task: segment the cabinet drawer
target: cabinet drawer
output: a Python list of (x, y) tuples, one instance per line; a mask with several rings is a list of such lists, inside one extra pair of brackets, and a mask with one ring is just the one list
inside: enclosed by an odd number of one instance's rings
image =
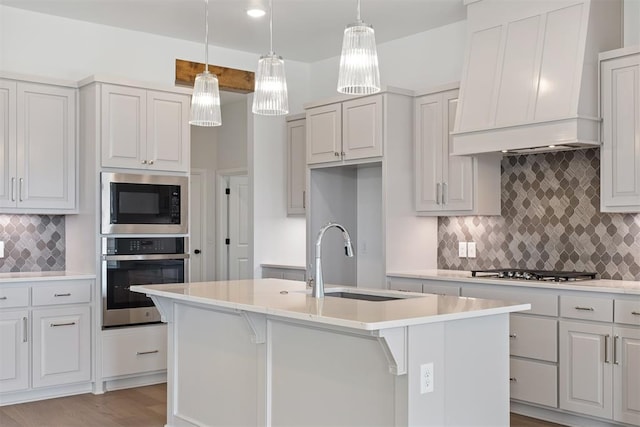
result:
[(422, 282), (418, 280), (404, 279), (395, 279), (391, 278), (393, 279), (389, 279), (389, 289), (401, 291), (410, 292), (422, 293)]
[(533, 314), (551, 316), (558, 316), (558, 295), (527, 292), (526, 290), (508, 289), (497, 289), (478, 287), (464, 287), (461, 292), (463, 296), (492, 299), (522, 303), (527, 303), (531, 304), (531, 309), (525, 313), (529, 314)]
[(510, 358), (510, 398), (547, 406), (554, 408), (558, 408), (557, 383), (557, 366), (538, 362)]
[(102, 375), (106, 378), (149, 372), (167, 370), (167, 336), (166, 325), (155, 325), (108, 331), (103, 331), (103, 350)]
[(596, 321), (613, 322), (613, 300), (608, 298), (587, 297), (571, 295), (562, 295), (561, 300), (560, 309), (561, 317)]
[(510, 355), (542, 360), (552, 362), (557, 362), (557, 321), (553, 319), (538, 318), (524, 315), (511, 314), (510, 319)]
[(423, 283), (422, 288), (422, 292), (425, 293), (441, 295), (458, 296), (460, 295), (460, 287), (454, 286), (438, 285), (434, 285)]
[(614, 323), (620, 323), (636, 325), (640, 325), (640, 299), (635, 301), (629, 300), (622, 300), (616, 299), (614, 303)]
[(0, 308), (6, 308), (25, 307), (29, 305), (29, 287), (0, 287)]
[(32, 306), (53, 305), (83, 303), (87, 303), (91, 301), (91, 281), (59, 281), (52, 285), (40, 286), (33, 286), (32, 291)]

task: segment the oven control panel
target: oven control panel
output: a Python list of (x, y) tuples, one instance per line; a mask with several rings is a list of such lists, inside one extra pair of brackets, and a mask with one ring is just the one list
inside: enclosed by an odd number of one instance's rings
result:
[(142, 238), (105, 238), (103, 244), (103, 253), (107, 255), (132, 255), (155, 254), (181, 254), (185, 253), (185, 237), (146, 237)]

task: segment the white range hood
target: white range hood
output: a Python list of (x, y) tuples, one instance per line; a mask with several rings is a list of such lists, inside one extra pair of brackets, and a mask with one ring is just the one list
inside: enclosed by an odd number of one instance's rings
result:
[(534, 152), (597, 146), (600, 144), (600, 122), (598, 110), (598, 53), (620, 47), (622, 43), (622, 0), (467, 0), (468, 40), (453, 138), (453, 155), (473, 155), (492, 152)]

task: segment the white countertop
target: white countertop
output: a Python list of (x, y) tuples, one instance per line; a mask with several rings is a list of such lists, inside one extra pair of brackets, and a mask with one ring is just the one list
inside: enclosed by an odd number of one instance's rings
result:
[(590, 280), (561, 282), (533, 281), (494, 278), (486, 277), (472, 277), (470, 271), (448, 270), (417, 270), (395, 271), (387, 272), (387, 276), (394, 277), (435, 280), (498, 285), (554, 289), (588, 291), (640, 295), (640, 281), (602, 280)]
[(176, 284), (131, 286), (131, 290), (165, 298), (270, 315), (362, 330), (376, 330), (420, 324), (440, 322), (500, 314), (531, 309), (530, 305), (472, 298), (463, 298), (382, 290), (377, 290), (348, 287), (326, 286), (326, 291), (340, 289), (376, 295), (391, 295), (412, 298), (390, 301), (366, 301), (333, 297), (327, 295), (324, 299), (316, 299), (309, 296), (310, 291), (304, 282), (275, 279), (255, 279), (250, 280), (207, 282)]
[(95, 274), (80, 273), (68, 271), (48, 271), (44, 272), (31, 272), (9, 273), (0, 273), (0, 284), (20, 282), (50, 281), (57, 280), (69, 280), (94, 279), (96, 278)]

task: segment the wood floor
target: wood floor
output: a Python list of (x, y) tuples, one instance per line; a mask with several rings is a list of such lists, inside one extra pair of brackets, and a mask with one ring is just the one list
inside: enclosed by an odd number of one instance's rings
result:
[[(8, 406), (0, 407), (0, 427), (141, 427), (163, 427), (166, 420), (166, 384), (108, 392), (102, 395), (87, 394)], [(558, 425), (514, 414), (511, 414), (511, 426), (518, 427), (557, 427)]]

